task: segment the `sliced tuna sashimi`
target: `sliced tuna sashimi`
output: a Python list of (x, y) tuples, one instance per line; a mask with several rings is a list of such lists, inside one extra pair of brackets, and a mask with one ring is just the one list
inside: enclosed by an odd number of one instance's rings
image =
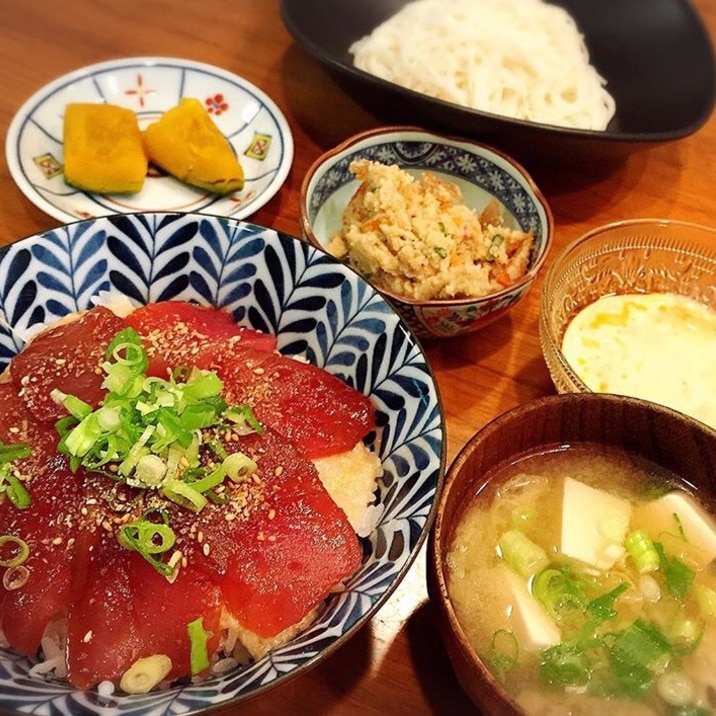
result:
[[(34, 657), (46, 627), (56, 617), (64, 614), (71, 599), (72, 565), (75, 552), (76, 530), (70, 518), (81, 499), (81, 478), (70, 471), (65, 460), (60, 456), (49, 457), (41, 477), (36, 476), (27, 486), (31, 499), (30, 507), (22, 510), (7, 504), (2, 533), (23, 540), (29, 549), (29, 554), (25, 562), (14, 571), (28, 569), (27, 580), (15, 589), (0, 585), (0, 624), (5, 637), (14, 650)], [(15, 579), (10, 571), (9, 584)], [(3, 575), (14, 568), (2, 571)]]
[[(18, 394), (14, 383), (0, 383), (0, 439), (5, 443), (28, 444), (32, 450), (30, 456), (13, 462), (13, 474), (20, 478), (30, 498), (30, 507), (23, 509), (16, 508), (6, 496), (0, 504), (0, 534), (23, 540), (28, 545), (29, 555), (21, 568), (29, 570), (27, 580), (17, 589), (8, 589), (0, 583), (0, 625), (7, 640), (16, 651), (29, 655), (35, 655), (47, 624), (65, 609), (70, 598), (71, 561), (73, 553), (72, 528), (64, 519), (75, 507), (79, 498), (80, 479), (71, 473), (64, 458), (57, 455), (55, 448), (58, 437), (53, 427), (35, 420)], [(15, 581), (12, 573), (8, 575), (10, 582)], [(8, 570), (0, 568), (0, 577)], [(12, 540), (6, 547), (13, 549)]]
[(89, 572), (91, 577), (83, 597), (73, 602), (69, 609), (67, 637), (67, 656), (68, 678), (73, 685), (81, 689), (87, 689), (103, 680), (119, 681), (126, 668), (134, 662), (140, 653), (142, 645), (134, 616), (134, 606), (128, 566), (133, 558), (142, 559), (137, 553), (133, 554), (121, 547), (113, 535), (107, 535), (98, 544), (91, 555)]
[(227, 480), (225, 496), (231, 495), (231, 499), (220, 509), (204, 509), (197, 520), (203, 539), (195, 544), (193, 554), (185, 547), (189, 562), (206, 565), (211, 574), (217, 575), (229, 610), (242, 626), (264, 638), (271, 637), (296, 624), (323, 601), (334, 586), (355, 572), (363, 558), (360, 543), (342, 510), (333, 502), (323, 486), (313, 465), (282, 437), (270, 429), (260, 435), (252, 435), (225, 443), (228, 451), (240, 451), (256, 460), (259, 469), (251, 478), (237, 486)]
[(186, 625), (202, 617), (204, 629), (212, 635), (206, 645), (209, 655), (217, 648), (220, 632), (221, 599), (219, 589), (200, 572), (188, 567), (180, 572), (175, 582), (171, 583), (138, 554), (123, 548), (113, 536), (107, 535), (91, 558), (90, 569), (92, 578), (84, 595), (70, 606), (68, 622), (68, 674), (72, 683), (82, 688), (88, 688), (103, 680), (119, 681), (124, 673), (140, 658), (161, 654), (168, 656), (173, 665), (167, 679), (173, 679), (191, 673), (191, 644)]
[(188, 636), (187, 625), (201, 617), (203, 629), (210, 634), (206, 646), (209, 656), (218, 648), (221, 632), (220, 622), (223, 603), (221, 592), (217, 584), (211, 582), (204, 572), (189, 565), (180, 571), (175, 582), (171, 583), (144, 560), (132, 560), (130, 581), (134, 602), (137, 627), (146, 654), (165, 654), (172, 660), (172, 670), (167, 678), (173, 679), (191, 673), (191, 643)]
[[(336, 585), (354, 573), (363, 558), (360, 543), (345, 515), (326, 492), (310, 459), (351, 449), (375, 424), (370, 400), (323, 370), (275, 353), (275, 338), (237, 327), (227, 312), (179, 303), (167, 303), (139, 309), (127, 323), (102, 307), (85, 313), (77, 321), (42, 332), (10, 366), (11, 383), (0, 384), (0, 399), (6, 403), (0, 422), (0, 437), (8, 443), (13, 436), (33, 444), (33, 455), (22, 464), (32, 501), (29, 509), (19, 510), (2, 502), (0, 518), (4, 532), (27, 541), (29, 578), (22, 589), (0, 591), (0, 624), (14, 649), (34, 655), (45, 627), (57, 615), (68, 614), (68, 678), (77, 688), (88, 688), (103, 680), (117, 681), (138, 658), (163, 653), (173, 661), (169, 679), (190, 673), (190, 643), (186, 625), (201, 617), (213, 652), (220, 638), (222, 609), (226, 608), (244, 629), (266, 640), (299, 623), (319, 605)], [(258, 418), (267, 426), (263, 434), (237, 435), (223, 428), (210, 437), (223, 443), (226, 452), (242, 451), (258, 463), (258, 471), (237, 483), (226, 477), (217, 498), (197, 514), (162, 497), (156, 490), (132, 488), (95, 473), (69, 472), (65, 458), (56, 454), (57, 434), (49, 421), (66, 414), (48, 395), (55, 388), (77, 395), (96, 407), (103, 397), (101, 365), (108, 342), (129, 323), (149, 341), (156, 373), (191, 362), (220, 373), (227, 403), (252, 405)], [(125, 548), (117, 539), (118, 525), (160, 509), (167, 516), (184, 559), (173, 583), (155, 570), (139, 553)], [(205, 446), (205, 459), (217, 453)]]
[(78, 319), (50, 327), (36, 336), (23, 351), (12, 360), (9, 370), (12, 380), (31, 413), (40, 421), (54, 421), (68, 412), (51, 398), (51, 392), (55, 389), (78, 396), (93, 406), (97, 406), (103, 397), (102, 383), (105, 376), (99, 368), (104, 360), (106, 348), (114, 336), (126, 327), (124, 320), (103, 307), (96, 307), (82, 314)]
[(227, 402), (234, 404), (250, 404), (258, 420), (277, 431), (301, 449), (309, 459), (337, 454), (351, 449), (375, 426), (375, 413), (369, 398), (321, 368), (280, 354), (239, 347), (235, 350), (221, 352), (208, 367), (217, 372), (224, 384), (223, 396)]
[(127, 317), (127, 321), (143, 338), (150, 361), (149, 374), (166, 378), (168, 370), (184, 365), (200, 367), (210, 361), (213, 354), (226, 346), (240, 345), (253, 347), (270, 352), (276, 348), (276, 340), (274, 336), (239, 326), (228, 311), (211, 307), (200, 306), (187, 302), (168, 301), (145, 305), (137, 309)]

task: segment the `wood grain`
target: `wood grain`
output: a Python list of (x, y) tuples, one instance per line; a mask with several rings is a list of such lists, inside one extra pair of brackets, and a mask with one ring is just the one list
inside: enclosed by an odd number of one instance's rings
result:
[[(58, 1), (0, 0), (0, 141), (3, 146), (10, 119), (28, 97), (57, 76), (95, 62), (130, 56), (180, 57), (210, 63), (242, 75), (270, 95), (286, 115), (294, 135), (297, 154), (287, 182), (279, 193), (250, 220), (298, 236), (299, 191), (304, 172), (321, 153), (355, 132), (380, 125), (378, 120), (352, 100), (322, 67), (294, 43), (281, 22), (277, 0), (200, 0), (62, 0)], [(240, 707), (225, 707), (216, 714), (381, 714), (402, 715), (466, 713), (470, 704), (459, 688), (441, 646), (426, 593), (424, 555), (420, 556), (398, 590), (375, 618), (345, 646), (313, 670)], [(712, 118), (698, 133), (681, 141), (638, 152), (616, 165), (591, 161), (565, 166), (563, 159), (527, 166), (550, 202), (556, 223), (554, 252), (579, 235), (603, 223), (635, 217), (661, 217), (715, 224), (713, 183), (716, 172), (716, 118)], [(508, 408), (554, 391), (539, 349), (538, 328), (540, 278), (526, 299), (511, 314), (473, 335), (427, 345), (427, 351), (441, 391), (447, 423), (449, 461), (476, 430)], [(58, 222), (35, 208), (17, 189), (4, 162), (0, 168), (0, 245), (56, 226)], [(694, 0), (713, 38), (716, 34), (716, 2)]]

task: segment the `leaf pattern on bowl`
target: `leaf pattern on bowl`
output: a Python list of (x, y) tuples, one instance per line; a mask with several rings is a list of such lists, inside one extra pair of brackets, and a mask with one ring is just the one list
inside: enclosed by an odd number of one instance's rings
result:
[(139, 303), (177, 299), (226, 307), (241, 324), (276, 333), (283, 353), (303, 355), (372, 397), (377, 410), (377, 431), (370, 437), (386, 471), (377, 488), (377, 501), (382, 511), (377, 526), (364, 542), (364, 561), (343, 592), (328, 598), (316, 622), (297, 638), (259, 661), (222, 677), (213, 677), (200, 684), (184, 683), (163, 691), (137, 696), (103, 696), (96, 691), (79, 692), (61, 681), (29, 677), (32, 661), (0, 649), (0, 710), (62, 716), (80, 713), (113, 716), (136, 714), (189, 714), (256, 694), (309, 667), (328, 654), (374, 614), (397, 586), (426, 538), (443, 478), (445, 455), (445, 428), (438, 390), (421, 347), (390, 305), (356, 273), (295, 238), (230, 218), (180, 214), (155, 213), (113, 216), (72, 224), (25, 239), (0, 250), (0, 307), (9, 326), (0, 326), (0, 370), (24, 345), (17, 334), (91, 306), (100, 291), (119, 292)]

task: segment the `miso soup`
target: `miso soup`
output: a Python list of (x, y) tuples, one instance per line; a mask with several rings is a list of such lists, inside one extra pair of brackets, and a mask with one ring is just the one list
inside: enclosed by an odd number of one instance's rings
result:
[(680, 477), (619, 451), (582, 445), (531, 456), (497, 469), (486, 488), (463, 510), (447, 557), (447, 589), (458, 619), (475, 651), (526, 714), (561, 715), (619, 714), (688, 716), (716, 713), (716, 524), (712, 510)]

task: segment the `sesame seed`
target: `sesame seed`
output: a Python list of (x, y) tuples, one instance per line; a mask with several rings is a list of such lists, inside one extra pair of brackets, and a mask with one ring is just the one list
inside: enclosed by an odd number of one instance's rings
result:
[(63, 538), (61, 537), (57, 537), (52, 540), (52, 545), (58, 546), (58, 545), (62, 544), (63, 540)]
[(276, 516), (276, 510), (272, 508), (272, 509), (269, 510), (268, 514), (268, 518), (269, 520), (273, 520)]
[(93, 636), (93, 632), (94, 631), (90, 630), (83, 636), (82, 641), (85, 643), (89, 643), (91, 640)]
[(204, 556), (208, 556), (210, 552), (210, 547), (209, 543), (205, 543), (202, 549)]
[(284, 472), (284, 467), (282, 466), (277, 466), (275, 469), (274, 473), (276, 477), (280, 477)]

